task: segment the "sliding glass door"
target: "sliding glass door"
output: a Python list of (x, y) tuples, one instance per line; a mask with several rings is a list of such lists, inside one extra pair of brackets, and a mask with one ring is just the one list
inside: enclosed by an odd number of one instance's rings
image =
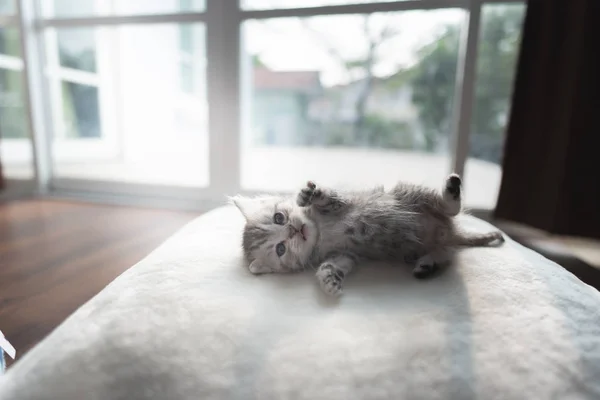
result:
[(54, 129), (52, 155), (54, 178), (65, 178), (198, 187), (208, 187), (208, 146), (204, 35), (204, 26), (200, 23), (170, 23), (157, 25), (123, 25), (107, 27), (65, 28), (49, 29), (44, 37), (48, 52), (47, 67)]
[[(379, 13), (255, 19), (244, 22), (245, 55), (251, 72), (245, 88), (251, 92), (247, 106), (251, 109), (251, 121), (246, 127), (242, 150), (242, 188), (256, 190), (295, 190), (308, 178), (331, 186), (362, 187), (376, 183), (392, 185), (399, 179), (439, 186), (451, 166), (450, 135), (456, 80), (456, 67), (459, 49), (459, 37), (449, 32), (460, 32), (466, 12), (458, 7), (438, 10), (417, 10)], [(427, 63), (426, 56), (432, 47), (448, 46), (448, 58), (442, 62)], [(433, 90), (434, 78), (446, 84), (441, 90)], [(428, 68), (436, 68), (435, 77), (430, 78)]]
[[(450, 0), (446, 1), (288, 0), (55, 0), (20, 0), (17, 7), (4, 0), (7, 15), (20, 10), (20, 17), (0, 19), (0, 83), (11, 80), (11, 86), (3, 85), (3, 92), (24, 92), (26, 99), (10, 117), (31, 116), (38, 184), (50, 193), (103, 193), (179, 200), (221, 202), (227, 193), (292, 192), (307, 179), (349, 188), (377, 184), (391, 185), (400, 179), (438, 187), (449, 171), (465, 172), (467, 204), (488, 209), (494, 206), (501, 175), (499, 164), (525, 5), (523, 1)], [(12, 127), (9, 135), (25, 137), (27, 129)], [(18, 126), (3, 117), (1, 124)], [(26, 40), (18, 41), (19, 29)]]

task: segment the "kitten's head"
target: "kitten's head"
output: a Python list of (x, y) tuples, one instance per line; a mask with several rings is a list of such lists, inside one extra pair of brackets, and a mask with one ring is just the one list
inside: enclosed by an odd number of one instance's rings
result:
[(238, 196), (231, 199), (246, 218), (246, 223), (243, 234), (243, 248), (244, 254), (249, 264), (249, 270), (255, 274), (294, 272), (303, 269), (307, 264), (317, 240), (318, 231), (316, 225), (305, 214), (304, 209), (294, 204), (291, 200), (274, 197), (266, 197), (250, 198)]

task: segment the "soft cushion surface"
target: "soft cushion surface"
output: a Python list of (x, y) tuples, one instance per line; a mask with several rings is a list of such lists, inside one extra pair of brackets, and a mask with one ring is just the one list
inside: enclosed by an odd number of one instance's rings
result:
[[(0, 399), (418, 399), (567, 399), (600, 397), (600, 294), (557, 265), (511, 241), (499, 248), (472, 248), (460, 252), (455, 265), (433, 280), (415, 281), (408, 266), (366, 265), (347, 278), (344, 295), (336, 301), (321, 293), (312, 272), (283, 276), (252, 276), (243, 265), (240, 246), (243, 219), (234, 207), (225, 207), (198, 218), (88, 302), (0, 378)], [(492, 230), (492, 226), (466, 215), (460, 222), (474, 230)]]

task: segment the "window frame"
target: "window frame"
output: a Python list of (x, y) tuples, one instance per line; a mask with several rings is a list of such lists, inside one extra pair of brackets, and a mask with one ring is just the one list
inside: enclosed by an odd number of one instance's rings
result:
[[(482, 9), (486, 4), (526, 4), (528, 0), (412, 0), (309, 7), (305, 8), (248, 10), (241, 9), (241, 0), (207, 0), (203, 12), (133, 15), (107, 15), (63, 18), (43, 17), (42, 0), (17, 0), (17, 16), (0, 16), (0, 26), (20, 26), (26, 94), (30, 130), (33, 141), (36, 186), (39, 192), (61, 196), (70, 194), (89, 199), (98, 198), (101, 193), (130, 203), (135, 197), (153, 199), (161, 204), (184, 203), (189, 206), (221, 202), (225, 199), (224, 194), (251, 193), (243, 190), (241, 184), (242, 130), (249, 118), (249, 82), (251, 67), (242, 55), (243, 48), (242, 25), (244, 21), (285, 17), (305, 17), (347, 14), (364, 14), (378, 12), (459, 8), (464, 10), (466, 15), (462, 31), (453, 108), (451, 139), (451, 161), (448, 170), (462, 174), (467, 160), (477, 67), (477, 55)], [(206, 98), (208, 105), (209, 165), (209, 186), (205, 188), (185, 188), (61, 178), (53, 176), (50, 144), (47, 137), (58, 129), (54, 122), (58, 117), (51, 112), (52, 85), (45, 77), (44, 64), (47, 56), (44, 44), (44, 34), (57, 28), (117, 26), (127, 24), (155, 24), (160, 23), (204, 23), (206, 46)], [(62, 71), (71, 78), (76, 78), (68, 71)], [(31, 90), (35, 87), (42, 87), (41, 91)], [(103, 114), (102, 119), (106, 118), (110, 121), (111, 117)]]

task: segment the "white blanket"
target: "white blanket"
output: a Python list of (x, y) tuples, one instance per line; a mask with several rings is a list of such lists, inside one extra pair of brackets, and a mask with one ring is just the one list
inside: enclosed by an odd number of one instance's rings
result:
[[(557, 265), (511, 241), (499, 248), (466, 249), (459, 254), (456, 265), (435, 279), (416, 281), (407, 266), (368, 265), (347, 277), (344, 295), (336, 301), (322, 294), (311, 272), (285, 276), (253, 276), (245, 269), (241, 256), (240, 242), (243, 220), (235, 208), (221, 208), (197, 219), (88, 302), (0, 378), (0, 399), (250, 399), (551, 399), (600, 398), (600, 294)], [(466, 216), (463, 222), (472, 229), (490, 230), (489, 224)]]

